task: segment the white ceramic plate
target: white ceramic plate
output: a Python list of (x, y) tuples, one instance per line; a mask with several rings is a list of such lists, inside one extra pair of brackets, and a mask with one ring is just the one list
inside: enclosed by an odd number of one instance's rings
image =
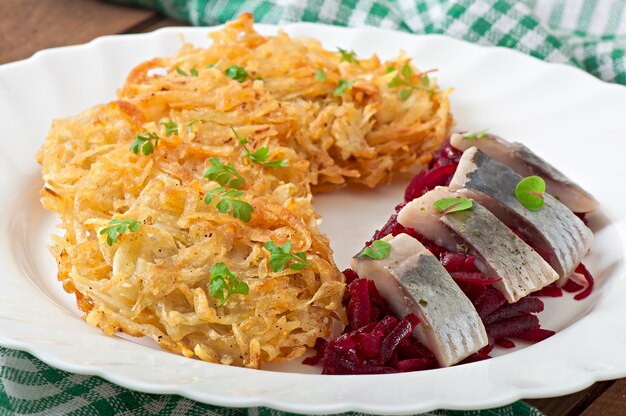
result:
[[(421, 69), (439, 68), (437, 75), (442, 86), (455, 86), (451, 107), (461, 129), (476, 130), (487, 128), (508, 138), (526, 143), (597, 196), (603, 209), (591, 219), (597, 237), (586, 262), (599, 282), (592, 296), (580, 303), (568, 297), (546, 300), (547, 309), (540, 317), (544, 327), (558, 330), (558, 334), (544, 342), (506, 353), (498, 351), (495, 359), (444, 369), (383, 376), (320, 376), (311, 368), (295, 365), (270, 368), (266, 371), (219, 366), (163, 352), (141, 340), (106, 336), (82, 321), (71, 297), (63, 292), (56, 280), (56, 266), (46, 250), (57, 219), (39, 206), (40, 171), (33, 158), (54, 118), (73, 115), (93, 105), (113, 99), (127, 72), (136, 64), (152, 57), (174, 54), (179, 45), (179, 33), (198, 45), (206, 45), (207, 28), (166, 28), (150, 34), (104, 37), (85, 45), (44, 51), (27, 60), (0, 66), (0, 310), (0, 345), (28, 351), (53, 366), (77, 373), (96, 374), (128, 388), (154, 393), (173, 393), (212, 404), (231, 406), (268, 406), (295, 412), (328, 413), (351, 410), (385, 414), (405, 414), (441, 408), (476, 409), (506, 404), (520, 398), (556, 396), (583, 389), (595, 381), (626, 376), (626, 302), (626, 284), (623, 271), (626, 200), (623, 184), (625, 177), (626, 88), (605, 84), (572, 67), (547, 64), (507, 49), (481, 47), (440, 36), (418, 36), (371, 28), (349, 29), (309, 24), (285, 25), (288, 34), (315, 36), (332, 50), (338, 46), (356, 50), (361, 56), (377, 53), (386, 59), (404, 48)], [(316, 204), (324, 218), (323, 230), (330, 236), (339, 266), (346, 267), (349, 257), (382, 225), (401, 196), (405, 182), (401, 182), (369, 192), (347, 190), (316, 198)], [(277, 27), (258, 25), (261, 33), (276, 33)]]

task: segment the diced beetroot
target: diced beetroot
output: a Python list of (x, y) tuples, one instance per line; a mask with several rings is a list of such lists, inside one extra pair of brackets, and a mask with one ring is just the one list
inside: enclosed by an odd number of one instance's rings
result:
[(485, 360), (490, 358), (492, 358), (488, 355), (492, 348), (490, 348), (486, 353), (482, 350), (477, 353), (473, 354), (469, 356), (459, 363), (460, 364), (464, 364)]
[(477, 311), (482, 319), (485, 319), (489, 315), (506, 303), (506, 300), (502, 294), (498, 290), (491, 288), (486, 288), (484, 294), (478, 298), (473, 302), (475, 306)]
[(323, 358), (328, 344), (328, 341), (323, 338), (318, 338), (315, 343), (314, 347), (316, 351), (316, 356), (308, 357), (303, 360), (303, 364), (308, 365), (314, 366), (318, 364)]
[(488, 344), (476, 353), (477, 354), (483, 356), (488, 356), (489, 354), (493, 349), (495, 345), (495, 341), (491, 338), (489, 336)]
[(533, 329), (539, 328), (539, 321), (537, 317), (533, 315), (524, 315), (498, 321), (485, 326), (489, 337), (495, 340), (504, 337), (513, 337)]
[(381, 345), (379, 358), (381, 363), (387, 362), (391, 357), (393, 353), (400, 343), (403, 340), (410, 336), (417, 325), (420, 321), (418, 317), (413, 314), (409, 314), (400, 320), (397, 325), (384, 339)]
[(584, 286), (581, 285), (574, 280), (570, 278), (561, 289), (569, 293), (573, 293), (578, 292), (582, 290)]
[(448, 185), (455, 171), (457, 166), (456, 164), (441, 166), (428, 170), (421, 171), (410, 182), (405, 192), (405, 201), (410, 201), (423, 195), (437, 186)]
[(360, 328), (370, 323), (371, 316), (370, 312), (371, 306), (369, 294), (369, 287), (367, 279), (356, 279), (348, 287), (348, 291), (351, 297), (348, 309), (348, 313), (351, 324), (354, 329)]
[(442, 166), (453, 164), (458, 164), (459, 161), (462, 155), (461, 151), (451, 146), (450, 142), (446, 141), (438, 150), (434, 155), (429, 165), (430, 169)]
[(499, 338), (495, 340), (495, 344), (501, 347), (509, 349), (515, 347), (515, 343), (512, 341), (506, 338)]
[(436, 363), (434, 356), (429, 350), (413, 337), (409, 337), (400, 343), (397, 349), (399, 358), (401, 360), (419, 358), (428, 359)]
[(343, 271), (346, 281), (347, 286), (355, 280), (359, 278), (359, 277), (355, 271), (349, 268)]
[(584, 299), (589, 296), (593, 289), (594, 285), (594, 278), (585, 266), (581, 262), (576, 269), (575, 272), (583, 275), (587, 283), (587, 287), (581, 292), (574, 296), (574, 300), (580, 300)]
[(394, 328), (395, 328), (398, 323), (398, 319), (390, 315), (388, 315), (376, 324), (376, 329), (382, 332), (385, 336), (389, 335)]
[(535, 296), (556, 297), (562, 297), (563, 295), (563, 291), (562, 289), (552, 285), (550, 285), (532, 293), (531, 292), (531, 296)]
[(356, 343), (352, 338), (350, 333), (342, 335), (336, 339), (328, 343), (327, 350), (334, 350), (340, 352), (347, 352), (355, 349)]
[(479, 285), (490, 285), (503, 279), (496, 277), (488, 277), (478, 272), (452, 272), (451, 275), (454, 280), (458, 282), (462, 282), (474, 284)]
[(545, 306), (542, 301), (535, 297), (526, 297), (521, 299), (517, 302), (512, 304), (506, 304), (502, 306), (495, 311), (484, 318), (483, 321), (485, 325), (495, 322), (526, 314), (542, 312)]
[(378, 321), (386, 316), (392, 314), (390, 310), (387, 303), (378, 291), (374, 282), (370, 280), (368, 283), (369, 295), (372, 306), (372, 311), (376, 310), (378, 314), (372, 314), (373, 318), (372, 320)]
[(357, 334), (356, 338), (359, 351), (365, 358), (374, 358), (379, 354), (380, 350), (380, 342), (384, 334), (380, 331), (375, 330), (370, 332)]
[(540, 328), (535, 328), (530, 330), (523, 333), (517, 335), (517, 338), (534, 343), (542, 341), (550, 337), (556, 333), (553, 331)]
[(456, 283), (466, 296), (474, 303), (475, 303), (477, 299), (484, 295), (486, 290), (490, 286), (478, 285), (462, 282), (457, 281)]
[(423, 358), (416, 358), (412, 359), (401, 360), (397, 362), (397, 369), (401, 372), (417, 371), (429, 369), (434, 368), (433, 365), (434, 364), (432, 360)]

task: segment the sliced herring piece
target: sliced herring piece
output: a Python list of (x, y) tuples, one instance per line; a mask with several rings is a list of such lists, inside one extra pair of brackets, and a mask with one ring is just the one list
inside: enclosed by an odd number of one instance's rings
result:
[(593, 211), (598, 208), (598, 202), (592, 195), (521, 143), (507, 141), (496, 135), (486, 134), (471, 140), (465, 139), (463, 134), (453, 133), (450, 139), (452, 146), (460, 150), (464, 151), (474, 146), (495, 160), (509, 167), (523, 177), (534, 175), (542, 177), (546, 183), (547, 192), (564, 204), (574, 212), (584, 213)]
[(544, 194), (544, 205), (539, 211), (530, 211), (520, 203), (515, 195), (515, 188), (522, 178), (510, 168), (491, 158), (474, 146), (465, 151), (450, 184), (450, 188), (479, 202), (510, 227), (519, 230), (537, 249), (550, 254), (549, 263), (560, 276), (559, 285), (564, 284), (589, 250), (593, 239), (592, 232), (572, 211), (549, 194)]
[(473, 207), (468, 210), (444, 214), (433, 207), (434, 203), (440, 199), (462, 197), (460, 193), (445, 187), (438, 187), (407, 204), (398, 214), (398, 222), (403, 226), (414, 229), (428, 239), (452, 251), (470, 253), (478, 258), (477, 266), (483, 274), (503, 279), (493, 284), (505, 297), (509, 303), (513, 303), (532, 292), (536, 291), (557, 280), (558, 275), (545, 260), (488, 210), (477, 202), (473, 200)]
[(484, 326), (473, 305), (436, 258), (417, 239), (405, 234), (400, 234), (394, 237), (386, 236), (383, 240), (389, 242), (392, 246), (390, 255), (386, 259), (376, 260), (358, 255), (353, 258), (351, 265), (358, 275), (374, 281), (380, 294), (386, 299), (394, 312), (401, 317), (413, 312), (422, 320), (414, 332), (414, 336), (430, 349), (441, 366), (446, 367), (457, 363), (487, 345), (488, 339)]

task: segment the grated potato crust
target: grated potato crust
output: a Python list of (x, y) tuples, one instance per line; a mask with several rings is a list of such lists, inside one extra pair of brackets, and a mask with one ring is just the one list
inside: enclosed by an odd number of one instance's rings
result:
[[(410, 61), (404, 55), (382, 64), (376, 56), (356, 62), (340, 62), (340, 54), (323, 49), (316, 40), (278, 35), (265, 38), (254, 31), (252, 15), (245, 14), (211, 35), (212, 45), (201, 49), (185, 43), (174, 58), (155, 58), (132, 69), (116, 100), (90, 109), (74, 117), (56, 120), (37, 158), (42, 167), (45, 184), (41, 192), (42, 206), (61, 215), (63, 236), (53, 236), (52, 252), (58, 263), (58, 278), (67, 292), (74, 293), (87, 322), (110, 334), (120, 331), (136, 336), (151, 336), (163, 349), (211, 362), (257, 368), (264, 362), (288, 361), (299, 356), (319, 338), (328, 336), (335, 319), (343, 320), (344, 279), (333, 260), (328, 240), (318, 229), (319, 219), (312, 206), (312, 194), (356, 183), (372, 187), (389, 181), (395, 172), (411, 170), (429, 161), (432, 152), (449, 133), (452, 123), (446, 90), (415, 90), (407, 100), (400, 100), (397, 88), (387, 87), (398, 71), (386, 71), (390, 65), (398, 69)], [(211, 156), (233, 164), (245, 179), (243, 198), (255, 208), (249, 223), (220, 212), (204, 202), (205, 194), (219, 185), (202, 177)], [(222, 261), (250, 287), (249, 295), (234, 295), (220, 308), (210, 294), (210, 268)], [(313, 268), (272, 272), (264, 242), (271, 240), (281, 245), (291, 240), (294, 252), (305, 251)], [(270, 168), (241, 157), (243, 150), (230, 128), (249, 138), (251, 151), (269, 145), (271, 160), (287, 160), (288, 167)], [(112, 218), (140, 220), (140, 230), (121, 235), (111, 247), (100, 232)], [(161, 138), (152, 155), (135, 154), (128, 150), (137, 133), (153, 132)], [(232, 65), (244, 66), (251, 78), (241, 83), (225, 76), (224, 70)], [(353, 87), (340, 96), (332, 95), (340, 80), (354, 80)], [(168, 136), (163, 123), (173, 119), (179, 132)], [(325, 81), (316, 80), (315, 73), (320, 67), (328, 74)], [(416, 83), (421, 75), (414, 69)]]

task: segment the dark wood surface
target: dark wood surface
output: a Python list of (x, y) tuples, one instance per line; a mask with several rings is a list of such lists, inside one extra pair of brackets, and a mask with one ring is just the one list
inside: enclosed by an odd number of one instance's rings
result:
[[(184, 23), (164, 17), (152, 11), (126, 7), (95, 0), (0, 0), (0, 64), (27, 58), (37, 51), (46, 48), (84, 43), (103, 35), (146, 32), (165, 26), (184, 25)], [(621, 380), (600, 382), (580, 392), (562, 397), (526, 400), (549, 416), (626, 416), (626, 378)]]

